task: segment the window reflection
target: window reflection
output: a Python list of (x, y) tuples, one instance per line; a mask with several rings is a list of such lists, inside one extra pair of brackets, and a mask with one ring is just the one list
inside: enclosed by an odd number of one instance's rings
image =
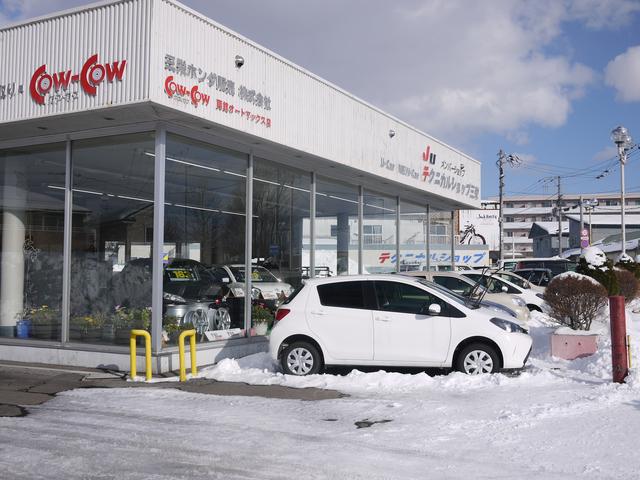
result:
[(396, 271), (397, 257), (396, 219), (397, 200), (398, 199), (364, 190), (363, 218), (363, 251), (364, 273), (387, 273)]
[(0, 336), (49, 340), (60, 340), (61, 319), (63, 240), (65, 173), (65, 144), (47, 146), (27, 147), (0, 153), (0, 204), (2, 212), (0, 266)]
[[(328, 270), (327, 275), (335, 275), (358, 274), (358, 207), (359, 201), (358, 188), (353, 186), (318, 177), (316, 187), (316, 217), (315, 221), (316, 241), (315, 264), (317, 268)], [(364, 233), (365, 241), (374, 237), (377, 233)], [(322, 275), (322, 270), (316, 273)]]
[(227, 339), (244, 335), (244, 281), (234, 277), (229, 269), (244, 267), (247, 155), (216, 147), (171, 134), (167, 140), (165, 184), (164, 270), (163, 283), (163, 337), (166, 345), (175, 345), (180, 332), (185, 329), (196, 328), (198, 341), (203, 342)]
[[(154, 170), (154, 135), (147, 133), (72, 142), (72, 186), (73, 200), (69, 341), (76, 342), (128, 344), (130, 330), (134, 328), (151, 330), (151, 252), (153, 232)], [(133, 267), (138, 261), (145, 264), (144, 275), (137, 270), (132, 274)]]

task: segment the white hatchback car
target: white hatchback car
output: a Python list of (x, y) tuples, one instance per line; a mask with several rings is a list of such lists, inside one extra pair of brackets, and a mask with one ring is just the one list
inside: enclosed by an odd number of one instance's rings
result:
[(537, 291), (522, 288), (509, 281), (499, 277), (490, 272), (484, 273), (477, 270), (472, 272), (462, 272), (462, 274), (475, 282), (480, 282), (480, 284), (487, 288), (489, 292), (502, 292), (514, 295), (520, 297), (526, 305), (530, 311), (543, 311), (543, 307), (545, 303), (543, 294)]
[(322, 372), (325, 365), (400, 366), (451, 368), (471, 374), (490, 373), (505, 369), (518, 369), (523, 367), (531, 350), (532, 340), (524, 328), (491, 310), (429, 286), (424, 280), (396, 275), (365, 275), (307, 280), (276, 312), (276, 322), (270, 334), (270, 354), (274, 360), (280, 361), (285, 374), (306, 375)]

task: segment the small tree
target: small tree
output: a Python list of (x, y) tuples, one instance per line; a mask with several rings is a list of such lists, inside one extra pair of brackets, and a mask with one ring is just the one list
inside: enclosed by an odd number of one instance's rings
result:
[(612, 261), (606, 257), (603, 251), (596, 247), (590, 247), (585, 249), (579, 260), (576, 272), (592, 278), (601, 284), (606, 290), (609, 296), (615, 295), (619, 295), (619, 285), (614, 270)]
[(625, 298), (625, 302), (628, 303), (634, 299), (637, 298), (640, 292), (640, 283), (636, 277), (632, 272), (625, 269), (620, 269), (616, 268), (615, 273), (619, 287), (620, 292)]
[(638, 279), (640, 279), (640, 265), (627, 255), (620, 255), (617, 260), (616, 267), (626, 270), (630, 272)]
[(550, 307), (552, 317), (559, 323), (575, 330), (589, 330), (594, 318), (607, 303), (607, 292), (604, 287), (588, 277), (574, 273), (567, 273), (555, 277), (546, 288), (544, 298)]

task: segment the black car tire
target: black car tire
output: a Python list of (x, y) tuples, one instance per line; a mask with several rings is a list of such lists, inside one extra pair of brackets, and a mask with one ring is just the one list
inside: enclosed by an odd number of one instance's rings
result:
[(324, 366), (322, 357), (317, 348), (309, 342), (297, 341), (287, 346), (284, 350), (281, 357), (281, 365), (285, 374), (300, 376), (316, 374), (322, 372)]
[(498, 372), (500, 368), (499, 362), (499, 358), (493, 347), (483, 343), (472, 343), (461, 350), (456, 357), (454, 366), (456, 370), (470, 375), (494, 373)]

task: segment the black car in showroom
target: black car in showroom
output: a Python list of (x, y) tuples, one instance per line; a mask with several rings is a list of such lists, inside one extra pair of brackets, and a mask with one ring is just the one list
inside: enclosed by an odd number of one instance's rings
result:
[[(166, 263), (163, 268), (163, 317), (165, 322), (173, 321), (180, 325), (191, 324), (200, 334), (209, 331), (243, 327), (243, 299), (228, 298), (229, 288), (224, 283), (218, 282), (205, 265), (195, 260), (175, 258)], [(148, 258), (138, 258), (128, 262), (114, 280), (113, 287), (115, 300), (120, 306), (137, 308), (148, 306), (152, 286), (152, 260)]]

